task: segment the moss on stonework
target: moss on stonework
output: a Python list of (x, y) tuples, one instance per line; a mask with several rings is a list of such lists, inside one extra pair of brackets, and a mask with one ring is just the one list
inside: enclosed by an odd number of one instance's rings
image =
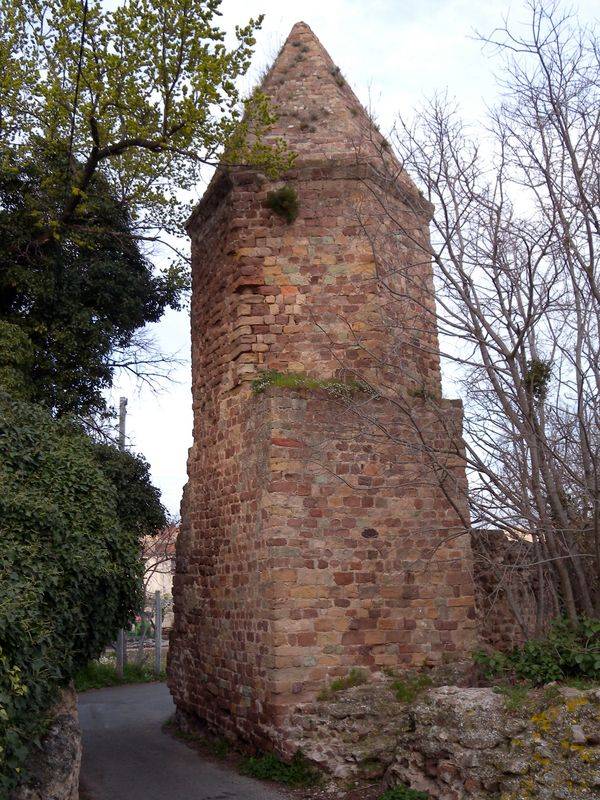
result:
[(305, 374), (293, 372), (284, 373), (273, 370), (268, 370), (261, 373), (251, 384), (254, 394), (260, 394), (271, 386), (296, 390), (324, 391), (334, 397), (342, 399), (348, 399), (358, 392), (366, 392), (370, 389), (365, 383), (353, 380), (345, 381), (333, 378), (323, 379), (312, 378)]

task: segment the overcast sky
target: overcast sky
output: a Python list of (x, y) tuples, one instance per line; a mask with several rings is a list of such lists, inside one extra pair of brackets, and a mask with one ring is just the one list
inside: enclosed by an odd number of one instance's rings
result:
[[(258, 40), (250, 81), (272, 60), (295, 22), (302, 20), (310, 25), (363, 103), (371, 106), (380, 123), (382, 131), (390, 128), (399, 112), (409, 116), (422, 99), (439, 91), (446, 91), (458, 101), (466, 117), (476, 122), (496, 100), (495, 77), (500, 65), (491, 50), (483, 48), (474, 37), (475, 31), (490, 33), (508, 14), (515, 23), (527, 20), (526, 3), (476, 0), (305, 0), (295, 3), (278, 0), (222, 0), (222, 27), (229, 31), (250, 17), (265, 13), (265, 19)], [(144, 454), (150, 463), (154, 482), (162, 490), (164, 502), (171, 514), (178, 514), (182, 488), (186, 478), (186, 461), (192, 430), (189, 353), (189, 320), (187, 312), (168, 312), (160, 323), (149, 328), (164, 351), (177, 353), (186, 362), (174, 371), (175, 382), (168, 384), (158, 395), (124, 380), (115, 387), (110, 399), (116, 404), (121, 393), (128, 396), (128, 431), (130, 447)], [(591, 22), (598, 13), (598, 0), (582, 0), (576, 4), (582, 19)], [(199, 198), (204, 187), (198, 187)]]

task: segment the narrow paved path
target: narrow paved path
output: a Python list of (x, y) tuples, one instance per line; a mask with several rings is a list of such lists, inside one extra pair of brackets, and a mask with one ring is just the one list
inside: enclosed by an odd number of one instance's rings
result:
[(174, 707), (166, 685), (154, 683), (93, 690), (81, 694), (78, 699), (79, 713), (83, 736), (82, 786), (92, 800), (284, 800), (285, 795), (251, 779), (241, 776), (222, 765), (206, 760), (194, 750), (162, 731), (162, 725), (173, 713)]

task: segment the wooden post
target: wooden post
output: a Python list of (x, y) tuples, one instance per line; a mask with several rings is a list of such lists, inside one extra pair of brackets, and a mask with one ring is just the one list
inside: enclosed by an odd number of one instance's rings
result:
[(161, 593), (158, 589), (155, 593), (155, 669), (155, 673), (158, 677), (161, 671), (162, 634), (162, 618)]

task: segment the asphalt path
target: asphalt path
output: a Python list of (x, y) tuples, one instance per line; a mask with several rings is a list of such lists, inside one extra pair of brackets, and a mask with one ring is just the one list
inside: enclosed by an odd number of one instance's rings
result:
[(79, 716), (83, 735), (82, 787), (89, 800), (285, 800), (286, 795), (268, 786), (238, 774), (224, 765), (208, 760), (182, 742), (162, 730), (163, 723), (174, 713), (174, 706), (166, 685), (162, 683), (150, 683), (86, 691), (78, 697)]

